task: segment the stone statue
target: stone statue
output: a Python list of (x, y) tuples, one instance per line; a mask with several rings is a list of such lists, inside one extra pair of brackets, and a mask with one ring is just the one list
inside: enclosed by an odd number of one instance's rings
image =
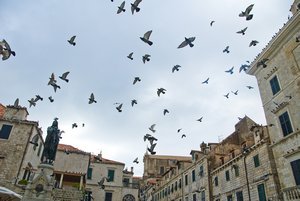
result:
[(58, 128), (58, 118), (55, 118), (52, 124), (52, 126), (49, 126), (47, 129), (47, 134), (44, 145), (44, 149), (42, 154), (41, 161), (42, 163), (53, 164), (54, 159), (55, 160), (57, 148), (59, 141), (61, 132), (60, 131)]

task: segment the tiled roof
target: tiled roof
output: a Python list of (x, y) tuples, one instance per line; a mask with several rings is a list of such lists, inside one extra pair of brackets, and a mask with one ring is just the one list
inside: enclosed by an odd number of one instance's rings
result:
[(148, 155), (149, 158), (162, 159), (169, 160), (167, 159), (171, 160), (184, 161), (191, 161), (192, 158), (189, 156), (178, 156), (162, 155)]
[(58, 146), (57, 150), (63, 151), (67, 150), (67, 151), (75, 153), (90, 154), (90, 153), (83, 151), (70, 145), (62, 144), (58, 144)]
[(101, 157), (101, 159), (97, 156), (96, 155), (92, 155), (91, 158), (91, 162), (96, 162), (98, 161), (102, 163), (109, 164), (121, 165), (125, 165), (124, 163), (112, 160), (111, 160)]

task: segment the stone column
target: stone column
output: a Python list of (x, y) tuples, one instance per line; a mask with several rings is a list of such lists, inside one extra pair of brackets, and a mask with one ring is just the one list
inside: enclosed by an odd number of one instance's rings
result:
[(80, 179), (80, 185), (79, 190), (82, 190), (83, 182), (83, 176), (81, 174)]
[(62, 188), (63, 177), (64, 175), (62, 172), (60, 179), (59, 188)]

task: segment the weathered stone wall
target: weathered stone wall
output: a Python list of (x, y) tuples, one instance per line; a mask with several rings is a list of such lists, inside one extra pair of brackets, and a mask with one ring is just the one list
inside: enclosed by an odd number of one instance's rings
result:
[(82, 191), (74, 190), (66, 190), (58, 189), (54, 189), (53, 192), (53, 200), (56, 201), (81, 201), (83, 198), (83, 193)]

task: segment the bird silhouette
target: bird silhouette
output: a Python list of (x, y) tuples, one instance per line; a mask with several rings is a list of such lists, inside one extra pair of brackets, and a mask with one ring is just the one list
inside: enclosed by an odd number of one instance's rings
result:
[(227, 73), (233, 74), (233, 71), (234, 67), (230, 68), (231, 69), (224, 71)]
[(150, 59), (151, 55), (147, 54), (146, 53), (143, 57), (142, 55), (142, 60), (144, 64), (146, 61), (150, 61)]
[(43, 101), (43, 99), (40, 95), (36, 95), (36, 97), (34, 101), (36, 102), (40, 100)]
[(245, 29), (240, 29), (242, 30), (235, 32), (239, 34), (245, 35), (245, 33), (248, 27), (243, 28)]
[(158, 88), (157, 91), (157, 95), (160, 97), (161, 92), (163, 94), (165, 94), (166, 89), (162, 88)]
[(265, 68), (267, 67), (267, 66), (266, 62), (270, 59), (264, 58), (263, 59), (257, 62), (257, 67), (263, 66), (261, 67)]
[(134, 104), (137, 104), (137, 100), (133, 99), (132, 101), (131, 99), (131, 104), (133, 108)]
[(141, 36), (140, 38), (141, 40), (151, 46), (153, 43), (153, 42), (149, 40), (150, 36), (151, 36), (152, 30), (148, 31), (147, 31), (142, 38)]
[(139, 164), (137, 163), (139, 163), (138, 158), (138, 157), (134, 159), (133, 163)]
[(225, 53), (230, 53), (229, 48), (229, 46), (225, 46), (227, 47), (223, 50), (223, 53), (227, 52)]
[(19, 98), (17, 98), (14, 103), (14, 107), (19, 107)]
[(134, 11), (139, 12), (140, 10), (139, 6), (138, 8), (139, 3), (143, 0), (135, 0), (134, 3), (131, 3), (131, 11), (133, 15), (134, 13)]
[(251, 86), (245, 86), (249, 89), (253, 89), (253, 87)]
[(29, 104), (30, 104), (29, 107), (34, 106), (36, 106), (36, 103), (34, 98), (30, 98), (32, 99), (28, 100)]
[(53, 87), (55, 93), (58, 87), (60, 90), (60, 86), (55, 83), (52, 83), (49, 85), (53, 86)]
[(122, 104), (119, 104), (116, 108), (118, 112), (122, 112), (122, 105), (124, 104), (120, 103)]
[(208, 84), (209, 78), (206, 79), (206, 80), (201, 83), (203, 84), (205, 84), (203, 83)]
[(238, 95), (238, 90), (234, 91), (236, 92), (232, 91), (231, 91), (233, 94)]
[(197, 121), (202, 122), (203, 117), (202, 117), (198, 119), (197, 120)]
[(252, 40), (249, 45), (249, 47), (254, 46), (256, 46), (259, 42), (256, 40)]
[(186, 38), (185, 36), (185, 40), (176, 48), (182, 48), (188, 45), (191, 47), (195, 46), (194, 45), (194, 44), (191, 43), (195, 40), (195, 37)]
[(37, 133), (35, 136), (34, 134), (34, 136), (29, 142), (29, 143), (34, 145), (34, 147), (37, 147), (38, 146), (39, 136)]
[(3, 39), (4, 40), (0, 41), (0, 55), (2, 55), (2, 60), (7, 60), (11, 55), (15, 56), (16, 55), (14, 51), (11, 50), (10, 46), (7, 42), (7, 41)]
[(51, 85), (51, 83), (56, 83), (57, 81), (55, 78), (55, 77), (54, 73), (52, 73), (49, 79), (48, 85)]
[(93, 103), (97, 103), (97, 102), (94, 97), (94, 95), (95, 94), (91, 93), (89, 98), (89, 102), (87, 103), (92, 104)]
[(173, 65), (172, 72), (173, 74), (175, 71), (179, 71), (179, 67), (180, 68), (182, 67), (179, 65), (175, 65), (174, 67)]
[(136, 83), (141, 81), (142, 80), (138, 77), (135, 77), (133, 83), (133, 85), (136, 84)]
[(182, 138), (186, 137), (185, 133), (184, 135), (183, 133), (181, 137)]
[(241, 14), (240, 12), (239, 17), (246, 17), (246, 19), (247, 21), (252, 19), (253, 18), (253, 14), (250, 14), (250, 13), (253, 8), (254, 4), (252, 4), (248, 6), (245, 10), (246, 11), (241, 11)]
[(73, 45), (74, 47), (76, 44), (75, 40), (76, 36), (75, 35), (73, 36), (68, 40), (69, 44)]
[(52, 104), (53, 101), (54, 103), (54, 98), (53, 100), (52, 96), (49, 96), (48, 98)]
[(177, 134), (178, 133), (183, 129), (181, 128), (177, 130)]
[(69, 82), (69, 78), (68, 80), (67, 77), (70, 72), (69, 71), (64, 73), (60, 76), (59, 77), (59, 78), (67, 82)]
[(148, 129), (154, 133), (157, 131), (153, 128), (157, 125), (156, 124), (152, 124)]
[(133, 57), (133, 52), (132, 52), (126, 57), (129, 58), (130, 60), (134, 60), (133, 59), (132, 55)]
[(75, 128), (79, 127), (78, 126), (77, 123), (73, 123), (72, 125), (72, 129)]
[(151, 144), (150, 148), (147, 148), (147, 149), (151, 154), (152, 155), (156, 154), (156, 151), (155, 153), (154, 149), (157, 143), (152, 143), (154, 144)]
[(229, 93), (228, 93), (225, 95), (223, 96), (226, 97), (228, 100), (229, 96)]
[(124, 9), (125, 5), (125, 1), (124, 0), (118, 8), (117, 13), (118, 14), (122, 12), (125, 12), (127, 10)]
[(164, 109), (163, 112), (164, 115), (167, 115), (165, 114), (170, 112), (169, 111), (168, 109)]
[(210, 22), (210, 26), (214, 25), (212, 24), (216, 22), (213, 20)]
[(250, 66), (251, 65), (243, 64), (240, 66), (239, 73), (242, 71), (246, 71)]
[(153, 135), (148, 134), (144, 135), (143, 139), (144, 139), (145, 142), (149, 137), (153, 137), (151, 136)]
[(101, 189), (105, 189), (105, 184), (104, 186), (105, 181), (108, 182), (109, 180), (110, 179), (106, 177), (102, 177), (104, 178), (101, 178), (99, 182), (96, 183), (100, 186)]

